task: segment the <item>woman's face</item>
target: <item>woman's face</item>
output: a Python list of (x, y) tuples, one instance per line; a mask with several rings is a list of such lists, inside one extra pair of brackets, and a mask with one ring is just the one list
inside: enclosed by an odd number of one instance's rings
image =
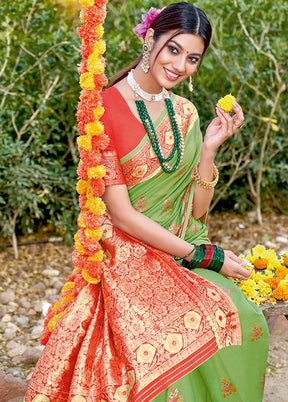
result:
[[(150, 53), (150, 68), (149, 72), (156, 83), (157, 82), (161, 88), (170, 89), (193, 74), (197, 68), (197, 66), (201, 59), (204, 51), (204, 41), (200, 36), (191, 34), (180, 34), (170, 39), (164, 47), (163, 46), (169, 37), (173, 36), (173, 32), (168, 32), (160, 37), (157, 42), (152, 42), (150, 37), (151, 52)], [(163, 49), (159, 52), (162, 47)]]

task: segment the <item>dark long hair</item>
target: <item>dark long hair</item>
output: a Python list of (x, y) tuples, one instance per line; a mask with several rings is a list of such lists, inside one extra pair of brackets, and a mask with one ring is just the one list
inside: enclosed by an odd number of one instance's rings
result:
[[(203, 39), (204, 47), (203, 55), (205, 54), (210, 42), (212, 33), (212, 29), (205, 13), (193, 4), (184, 2), (179, 2), (170, 5), (163, 9), (161, 13), (157, 17), (150, 26), (154, 31), (153, 39), (157, 41), (161, 36), (169, 31), (174, 31), (173, 35), (171, 35), (159, 51), (156, 58), (169, 41), (174, 37), (180, 34), (189, 34), (198, 35)], [(117, 74), (109, 85), (111, 86), (126, 77), (129, 71), (137, 66), (142, 58), (142, 54), (131, 64), (122, 70)], [(202, 57), (198, 67), (199, 69), (203, 57)]]

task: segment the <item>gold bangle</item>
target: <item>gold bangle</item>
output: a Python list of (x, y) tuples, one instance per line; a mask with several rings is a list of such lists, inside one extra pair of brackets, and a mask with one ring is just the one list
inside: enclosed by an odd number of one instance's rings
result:
[(198, 170), (199, 168), (199, 164), (200, 162), (197, 163), (196, 168), (192, 168), (192, 179), (194, 179), (195, 183), (196, 183), (201, 187), (205, 189), (209, 190), (213, 189), (216, 185), (218, 181), (219, 177), (219, 173), (217, 168), (214, 163), (213, 166), (213, 173), (215, 178), (213, 181), (209, 182), (206, 181), (202, 179), (200, 175)]

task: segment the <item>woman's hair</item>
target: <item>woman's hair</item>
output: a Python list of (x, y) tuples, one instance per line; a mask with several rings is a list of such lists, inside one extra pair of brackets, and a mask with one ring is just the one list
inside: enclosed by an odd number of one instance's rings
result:
[[(191, 34), (200, 36), (203, 40), (204, 44), (203, 56), (205, 54), (210, 42), (212, 33), (212, 29), (205, 13), (199, 8), (192, 4), (184, 2), (178, 2), (165, 7), (152, 23), (150, 26), (154, 31), (153, 39), (156, 41), (164, 34), (170, 31), (174, 31), (173, 35), (171, 35), (161, 48), (156, 56), (156, 58), (169, 41), (174, 37), (180, 34)], [(113, 85), (125, 77), (126, 77), (129, 71), (137, 66), (142, 58), (141, 54), (133, 63), (118, 73), (112, 81), (109, 86)]]

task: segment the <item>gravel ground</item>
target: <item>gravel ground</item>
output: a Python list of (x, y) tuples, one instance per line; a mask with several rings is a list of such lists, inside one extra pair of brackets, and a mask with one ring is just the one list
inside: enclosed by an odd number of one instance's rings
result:
[[(39, 243), (19, 247), (19, 260), (14, 260), (12, 247), (2, 248), (0, 255), (0, 342), (1, 346), (0, 355), (0, 402), (22, 402), (26, 386), (31, 376), (34, 367), (42, 351), (42, 347), (39, 342), (43, 324), (43, 316), (49, 304), (58, 299), (60, 291), (72, 269), (71, 255), (73, 250), (62, 243)], [(239, 253), (249, 251), (251, 245), (262, 244), (280, 251), (288, 250), (288, 216), (264, 216), (264, 222), (262, 226), (256, 224), (253, 215), (243, 217), (229, 214), (211, 215), (209, 222), (209, 229), (212, 242)], [(275, 400), (279, 402), (287, 401), (288, 365), (288, 321), (283, 317), (268, 321), (271, 336), (268, 365), (266, 379), (264, 402)]]

